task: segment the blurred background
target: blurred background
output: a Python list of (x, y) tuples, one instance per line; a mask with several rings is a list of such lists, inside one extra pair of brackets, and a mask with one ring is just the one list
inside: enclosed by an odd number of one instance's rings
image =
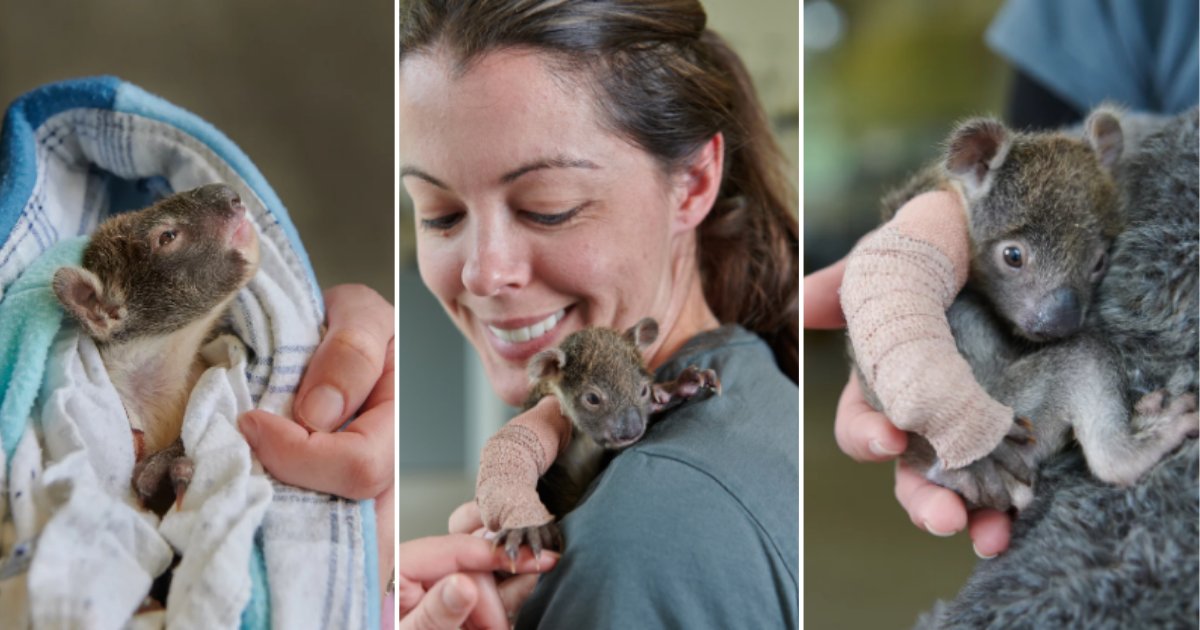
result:
[[(985, 46), (983, 35), (1000, 1), (904, 0), (884, 3), (861, 0), (813, 0), (804, 3), (804, 146), (803, 179), (804, 273), (811, 273), (845, 256), (856, 240), (879, 223), (880, 197), (937, 156), (955, 121), (977, 114), (1002, 114), (1011, 74), (1005, 63)], [(953, 597), (977, 560), (965, 533), (943, 540), (916, 529), (894, 498), (892, 464), (856, 464), (837, 448), (833, 432), (835, 404), (849, 374), (842, 332), (804, 332), (803, 422), (804, 426), (804, 623), (811, 628), (907, 628), (939, 598)]]
[(285, 204), (299, 232), (323, 287), (346, 282), (366, 283), (394, 303), (394, 214), (393, 1), (367, 0), (347, 4), (302, 0), (188, 0), (168, 3), (134, 0), (106, 3), (78, 3), (7, 0), (0, 4), (0, 103), (6, 105), (22, 93), (46, 83), (74, 77), (113, 74), (200, 116), (220, 129), (250, 157)]
[[(482, 443), (516, 412), (495, 398), (475, 355), (421, 281), (415, 265), (414, 222), (410, 200), (402, 188), (400, 224), (400, 390), (399, 529), (401, 541), (446, 532), (447, 519), (452, 509), (474, 497), (475, 468)], [(797, 29), (799, 7), (798, 3), (763, 0), (704, 0), (709, 26), (727, 38), (747, 64), (781, 145), (797, 173), (799, 146), (799, 45)]]

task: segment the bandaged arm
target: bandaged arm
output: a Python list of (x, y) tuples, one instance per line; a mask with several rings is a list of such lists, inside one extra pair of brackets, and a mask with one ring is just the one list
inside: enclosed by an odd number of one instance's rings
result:
[(956, 192), (937, 191), (921, 194), (904, 205), (892, 220), (864, 238), (848, 256), (841, 291), (841, 300), (854, 353), (867, 387), (874, 392), (885, 414), (898, 428), (925, 436), (948, 468), (960, 468), (988, 454), (999, 444), (1013, 424), (1013, 410), (991, 398), (975, 379), (968, 364), (957, 350), (945, 313), (966, 282), (969, 268), (970, 247), (965, 213)]
[(476, 499), (485, 527), (491, 531), (536, 526), (551, 522), (554, 518), (543, 505), (537, 493), (537, 482), (569, 442), (571, 431), (570, 421), (561, 415), (558, 400), (553, 396), (546, 396), (534, 406), (511, 420), (487, 441), (482, 451), (476, 487)]

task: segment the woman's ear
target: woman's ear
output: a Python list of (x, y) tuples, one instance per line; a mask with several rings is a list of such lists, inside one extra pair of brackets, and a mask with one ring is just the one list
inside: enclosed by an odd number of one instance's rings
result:
[(677, 190), (680, 194), (673, 218), (673, 227), (679, 232), (693, 229), (700, 224), (710, 211), (720, 190), (722, 182), (724, 145), (723, 136), (719, 131), (697, 151), (690, 162), (677, 177)]

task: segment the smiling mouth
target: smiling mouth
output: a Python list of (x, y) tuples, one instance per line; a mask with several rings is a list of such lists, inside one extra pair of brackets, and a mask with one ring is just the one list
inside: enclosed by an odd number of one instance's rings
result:
[(504, 329), (493, 326), (487, 325), (488, 330), (497, 338), (508, 343), (522, 343), (540, 338), (552, 330), (565, 316), (566, 309), (561, 309), (543, 320), (532, 325), (514, 329)]

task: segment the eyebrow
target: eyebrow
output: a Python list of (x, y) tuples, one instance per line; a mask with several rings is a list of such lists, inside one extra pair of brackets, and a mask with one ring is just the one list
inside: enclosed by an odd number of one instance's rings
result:
[(502, 184), (509, 184), (527, 173), (539, 170), (555, 168), (580, 168), (592, 170), (596, 170), (600, 168), (597, 164), (585, 159), (576, 159), (563, 156), (557, 156), (546, 159), (538, 160), (524, 165), (502, 176), (499, 181)]
[[(600, 166), (588, 160), (571, 158), (564, 156), (557, 156), (549, 158), (537, 160), (521, 166), (507, 173), (500, 177), (499, 183), (503, 185), (509, 184), (526, 174), (534, 171), (555, 168), (580, 168), (592, 170), (599, 170)], [(433, 176), (416, 167), (410, 166), (401, 167), (400, 177), (414, 176), (444, 190), (450, 190), (449, 186)]]

